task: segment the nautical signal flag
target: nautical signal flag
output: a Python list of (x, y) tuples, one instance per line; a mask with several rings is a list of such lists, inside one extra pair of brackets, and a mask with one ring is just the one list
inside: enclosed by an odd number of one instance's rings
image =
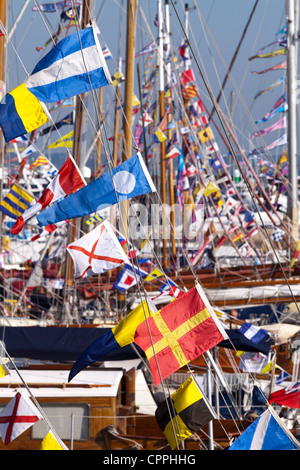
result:
[(63, 448), (58, 442), (51, 431), (49, 431), (43, 440), (41, 444), (41, 446), (39, 450), (64, 450), (67, 448)]
[(201, 143), (206, 143), (204, 142), (212, 141), (214, 137), (213, 136), (212, 132), (209, 126), (207, 126), (207, 127), (203, 129), (198, 132), (198, 136)]
[(90, 232), (82, 237), (78, 240), (70, 244), (66, 247), (74, 262), (74, 275), (75, 279), (81, 279), (93, 275), (102, 273), (112, 269), (125, 263), (129, 263), (129, 261), (109, 222), (105, 220), (105, 221)]
[(80, 31), (67, 36), (57, 43), (55, 47), (39, 61), (32, 73), (23, 83), (6, 95), (0, 104), (0, 123), (6, 142), (16, 137), (27, 133), (39, 127), (51, 119), (48, 111), (44, 103), (54, 103), (111, 83), (110, 75), (99, 42), (92, 25)]
[(30, 194), (18, 184), (14, 183), (11, 188), (8, 194), (4, 198), (0, 205), (0, 211), (14, 219), (18, 219), (30, 205), (33, 200), (34, 202), (34, 197)]
[(146, 281), (150, 281), (158, 278), (162, 276), (163, 274), (164, 273), (159, 270), (160, 269), (155, 268), (154, 270), (149, 273), (145, 280)]
[(73, 136), (74, 132), (73, 130), (68, 133), (55, 141), (46, 148), (49, 149), (53, 149), (61, 147), (72, 148), (73, 146)]
[(284, 424), (282, 420), (271, 406), (270, 406), (238, 437), (228, 449), (229, 450), (291, 450), (300, 449), (300, 445), (297, 440)]
[(43, 193), (39, 200), (20, 215), (17, 221), (11, 229), (11, 233), (14, 235), (18, 234), (24, 226), (26, 221), (36, 215), (41, 210), (53, 202), (64, 196), (81, 188), (85, 185), (85, 181), (80, 172), (74, 160), (70, 155)]
[(290, 267), (293, 267), (299, 256), (300, 252), (300, 240), (297, 240), (295, 249), (292, 256), (290, 263)]
[(178, 448), (179, 444), (196, 432), (210, 421), (216, 417), (214, 412), (207, 401), (201, 393), (193, 378), (189, 377), (170, 397), (159, 405), (155, 413), (156, 421), (166, 437), (172, 450)]
[(101, 361), (106, 356), (122, 347), (134, 342), (138, 346), (144, 351), (147, 357), (155, 386), (171, 374), (223, 340), (227, 335), (220, 322), (215, 314), (199, 284), (195, 287), (158, 311), (156, 311), (155, 307), (149, 300), (143, 302), (120, 322), (117, 326), (107, 332), (87, 348), (75, 363), (69, 375), (69, 381), (81, 370), (96, 361)]
[(90, 345), (81, 355), (71, 369), (68, 379), (69, 382), (83, 369), (97, 361), (103, 361), (107, 356), (123, 347), (128, 345), (134, 342), (135, 331), (138, 325), (141, 323), (153, 313), (157, 308), (148, 300), (142, 302), (123, 319), (122, 319), (120, 323), (111, 329), (109, 329)]
[(139, 281), (147, 275), (148, 274), (144, 271), (135, 267), (134, 268), (130, 265), (126, 264), (118, 276), (113, 285), (113, 289), (115, 289), (119, 291), (119, 292), (123, 292), (127, 290), (137, 284), (138, 280)]
[(0, 413), (0, 427), (1, 437), (4, 444), (7, 445), (41, 418), (41, 415), (39, 411), (27, 395), (18, 392)]
[(37, 215), (37, 219), (40, 226), (56, 223), (62, 220), (84, 216), (93, 213), (122, 201), (144, 194), (157, 191), (140, 153), (138, 153), (103, 175), (102, 175), (75, 193), (54, 204)]
[(170, 375), (220, 342), (227, 336), (220, 322), (217, 318), (204, 293), (199, 284), (173, 301), (165, 306), (148, 319), (148, 323), (144, 322), (137, 326), (135, 333), (134, 341), (145, 353), (148, 360), (153, 380), (155, 386)]
[(269, 398), (269, 402), (271, 403), (275, 403), (279, 405), (291, 408), (300, 408), (300, 382), (297, 382), (285, 388), (276, 391), (271, 394)]

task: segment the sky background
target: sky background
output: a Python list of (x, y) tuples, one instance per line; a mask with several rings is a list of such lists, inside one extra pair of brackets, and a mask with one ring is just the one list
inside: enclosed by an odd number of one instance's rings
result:
[[(260, 71), (282, 62), (285, 56), (268, 59), (255, 59), (249, 63), (248, 58), (256, 53), (258, 49), (271, 43), (277, 38), (276, 34), (285, 24), (285, 0), (260, 0), (244, 39), (232, 71), (232, 80), (228, 80), (225, 90), (226, 101), (221, 100), (222, 111), (228, 116), (230, 108), (231, 93), (233, 93), (233, 119), (235, 130), (243, 148), (248, 151), (251, 147), (247, 138), (255, 129), (254, 120), (260, 119), (270, 110), (283, 91), (283, 87), (278, 87), (256, 100), (252, 100), (257, 92), (269, 86), (283, 75), (283, 71), (274, 71), (254, 76), (252, 70)], [(189, 25), (188, 36), (202, 71), (205, 75), (215, 96), (219, 94), (220, 86), (226, 73), (225, 66), (229, 66), (256, 0), (212, 0), (210, 1), (196, 1), (196, 8), (193, 1), (187, 2), (177, 1), (173, 3), (181, 20), (184, 25), (184, 4), (189, 6)], [(49, 38), (49, 33), (39, 13), (31, 11), (36, 2), (32, 0), (29, 4), (11, 39), (16, 51), (10, 46), (7, 63), (8, 72), (6, 83), (8, 91), (20, 84), (46, 52), (50, 50), (49, 46), (42, 52), (37, 52), (36, 47), (42, 46)], [(117, 69), (119, 48), (121, 44), (121, 58), (125, 59), (126, 29), (126, 0), (95, 0), (95, 15), (100, 31), (100, 40), (102, 47), (108, 45), (113, 57), (107, 64), (112, 75)], [(157, 0), (140, 0), (136, 33), (136, 51), (157, 38), (157, 29), (154, 24), (157, 7)], [(171, 1), (170, 0), (172, 43), (173, 50), (177, 52), (184, 35)], [(196, 65), (192, 64), (196, 78), (199, 92), (209, 111), (212, 107)], [(9, 12), (9, 29), (13, 25), (24, 3), (20, 0), (11, 0)], [(58, 24), (56, 13), (47, 13), (46, 19), (49, 29), (56, 32)], [(264, 138), (266, 145), (280, 136), (283, 131)], [(274, 118), (258, 128), (264, 128), (276, 122), (277, 118)], [(134, 92), (138, 95), (138, 84), (135, 78)], [(275, 158), (283, 149), (279, 148), (274, 154)], [(254, 142), (254, 146), (259, 146), (260, 142)], [(105, 99), (111, 99), (107, 92)], [(139, 62), (141, 70), (144, 62)], [(271, 52), (272, 47), (265, 51)], [(203, 28), (205, 24), (205, 35)], [(274, 49), (280, 48), (276, 45)]]

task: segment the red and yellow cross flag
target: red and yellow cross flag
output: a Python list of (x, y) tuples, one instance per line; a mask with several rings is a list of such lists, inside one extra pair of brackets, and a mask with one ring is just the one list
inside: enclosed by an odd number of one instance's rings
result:
[(158, 311), (152, 316), (138, 325), (135, 332), (134, 341), (145, 353), (147, 357), (155, 386), (170, 375), (188, 363), (216, 345), (225, 338), (228, 337), (221, 323), (218, 319), (209, 303), (201, 287), (198, 283), (195, 287)]

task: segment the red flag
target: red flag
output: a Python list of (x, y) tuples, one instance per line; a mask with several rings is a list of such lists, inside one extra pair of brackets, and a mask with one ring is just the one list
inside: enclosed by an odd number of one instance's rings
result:
[(278, 390), (270, 395), (269, 400), (270, 403), (275, 402), (276, 404), (292, 408), (300, 408), (300, 383), (298, 382), (294, 384), (293, 385), (283, 389)]
[(5, 445), (7, 445), (17, 437), (41, 418), (41, 416), (37, 408), (33, 404), (28, 397), (26, 397), (18, 392), (15, 396), (1, 412), (0, 415), (0, 425), (1, 437)]
[(14, 235), (18, 234), (23, 228), (26, 221), (35, 215), (51, 203), (68, 194), (76, 191), (85, 185), (85, 182), (76, 164), (71, 156), (66, 161), (45, 190), (37, 202), (26, 210), (17, 220), (10, 232)]
[[(220, 342), (227, 336), (220, 322), (217, 318), (215, 314), (199, 284), (176, 299), (148, 318), (147, 322), (145, 320), (137, 326), (135, 334), (134, 342), (144, 350), (148, 359), (150, 368), (155, 386), (167, 377)], [(150, 338), (149, 331), (152, 333)]]
[(182, 81), (184, 85), (190, 81), (194, 81), (195, 79), (195, 77), (192, 69), (188, 69), (182, 72)]

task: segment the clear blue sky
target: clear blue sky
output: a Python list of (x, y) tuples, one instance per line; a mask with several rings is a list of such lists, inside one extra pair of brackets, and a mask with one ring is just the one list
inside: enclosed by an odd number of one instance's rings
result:
[[(238, 123), (241, 133), (250, 134), (253, 130), (246, 112), (239, 103), (238, 92), (240, 91), (247, 107), (250, 111), (254, 120), (259, 119), (270, 110), (282, 91), (280, 86), (254, 102), (253, 98), (258, 91), (265, 88), (282, 76), (282, 71), (275, 71), (256, 76), (251, 73), (252, 70), (262, 70), (280, 62), (285, 58), (257, 59), (249, 63), (248, 58), (261, 48), (275, 40), (275, 34), (285, 23), (285, 0), (260, 0), (240, 51), (232, 73), (236, 86), (228, 81), (225, 89), (228, 106), (230, 101), (230, 93), (234, 91), (234, 121)], [(197, 9), (193, 8), (195, 2), (174, 2), (182, 22), (184, 22), (183, 4), (187, 3), (191, 9), (189, 16), (190, 26), (189, 37), (200, 65), (205, 69), (215, 96), (219, 91), (219, 82), (223, 81), (225, 70), (222, 61), (229, 65), (256, 0), (213, 0), (196, 2), (213, 40), (208, 36), (210, 43), (206, 42)], [(27, 8), (22, 21), (17, 28), (12, 40), (26, 69), (30, 73), (35, 65), (45, 52), (37, 52), (35, 48), (44, 44), (50, 36), (38, 12), (30, 11), (35, 2), (32, 0)], [(113, 59), (107, 63), (112, 74), (116, 71), (120, 36), (120, 4), (127, 4), (127, 0), (96, 0), (95, 14), (97, 18), (102, 6), (102, 13), (98, 21), (102, 45), (107, 44), (113, 55)], [(140, 4), (148, 24), (140, 13), (136, 36), (136, 50), (140, 49), (157, 36), (154, 20), (157, 10), (157, 0), (141, 0)], [(9, 61), (9, 74), (8, 90), (23, 82), (26, 75), (22, 66), (14, 51), (10, 48)], [(171, 2), (170, 2), (173, 47), (177, 49), (182, 39), (183, 34)], [(24, 2), (23, 0), (11, 0), (10, 25), (14, 22)], [(126, 18), (124, 12), (122, 27), (122, 49), (124, 57), (125, 46)], [(55, 31), (58, 23), (55, 13), (47, 14), (47, 19)], [(209, 110), (211, 109), (203, 83), (199, 80), (198, 85)], [(198, 74), (197, 68), (193, 64), (194, 72)], [(216, 78), (216, 70), (220, 78)], [(271, 140), (278, 137), (273, 135)], [(135, 87), (138, 94), (137, 83)]]

